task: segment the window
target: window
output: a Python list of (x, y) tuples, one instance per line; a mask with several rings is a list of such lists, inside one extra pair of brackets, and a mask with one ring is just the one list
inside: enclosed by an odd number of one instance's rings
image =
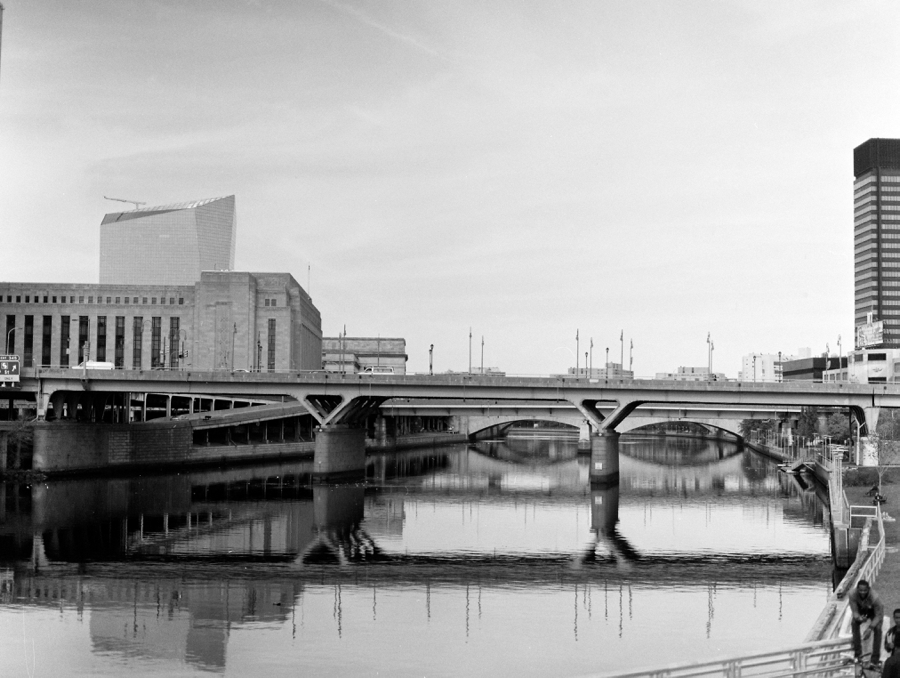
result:
[(267, 363), (267, 368), (268, 372), (274, 372), (275, 367), (276, 325), (276, 319), (268, 319), (268, 340)]
[(115, 297), (115, 304), (120, 304), (120, 297), (116, 296), (118, 297)]
[[(146, 297), (144, 297), (142, 303), (146, 305), (148, 302), (148, 298)], [(135, 303), (137, 303), (136, 299), (138, 298), (135, 298)]]
[(84, 298), (83, 296), (79, 296), (78, 298), (78, 302), (79, 304), (83, 304), (84, 302)]
[(267, 297), (264, 301), (265, 308), (270, 306), (270, 301)]
[(43, 302), (44, 304), (48, 303), (48, 297), (49, 296), (45, 295), (43, 297)]
[[(156, 297), (152, 297), (152, 300), (151, 302), (154, 306), (157, 302), (157, 298)], [(145, 305), (147, 303), (145, 297), (144, 301)]]
[(178, 302), (179, 305), (183, 305), (184, 301), (184, 299), (179, 297)]
[(115, 321), (115, 325), (114, 364), (116, 368), (124, 368), (124, 355), (125, 333), (125, 318), (122, 316), (116, 316)]
[(174, 368), (178, 368), (180, 355), (179, 347), (180, 329), (180, 319), (177, 317), (170, 317), (169, 340), (169, 367)]
[(58, 297), (54, 296), (52, 298), (52, 303), (55, 304), (57, 303), (57, 298)]
[(175, 301), (175, 298), (169, 298), (169, 303), (170, 305), (174, 305)]
[(89, 296), (88, 298), (88, 302), (89, 304), (93, 304), (93, 300), (94, 298), (93, 296)]
[(16, 303), (21, 303), (21, 296), (17, 295), (16, 298)]
[(78, 351), (78, 362), (79, 364), (90, 359), (89, 330), (89, 320), (88, 316), (79, 316), (79, 328)]
[(97, 345), (95, 353), (97, 362), (106, 362), (106, 349), (107, 337), (106, 316), (99, 316), (97, 319)]
[(124, 304), (129, 304), (129, 297), (125, 296), (127, 297), (124, 297)]
[(151, 322), (151, 369), (158, 369), (164, 367), (164, 357), (161, 356), (161, 335), (162, 317), (152, 317)]
[(70, 320), (69, 316), (61, 316), (60, 341), (60, 358), (59, 362), (61, 367), (69, 367), (70, 337)]
[(28, 295), (25, 296), (25, 301), (26, 303), (30, 303), (30, 296)]
[(16, 316), (11, 314), (6, 316), (6, 334), (5, 349), (8, 354), (16, 354), (16, 341), (17, 337), (16, 328)]
[(26, 315), (24, 318), (24, 346), (23, 357), (24, 367), (33, 367), (34, 320), (34, 315)]
[(271, 306), (274, 307), (278, 304), (276, 302), (277, 300), (275, 299), (271, 299)]
[(143, 318), (138, 316), (133, 318), (133, 348), (132, 365), (133, 369), (138, 370), (142, 369), (141, 365), (142, 361), (142, 342)]
[(52, 358), (51, 352), (52, 340), (52, 316), (46, 314), (43, 318), (41, 349), (41, 365), (48, 368), (51, 364)]
[(106, 304), (110, 304), (111, 302), (111, 297), (106, 296)]
[(161, 305), (165, 305), (166, 303), (166, 298), (164, 297), (160, 297), (160, 303)]

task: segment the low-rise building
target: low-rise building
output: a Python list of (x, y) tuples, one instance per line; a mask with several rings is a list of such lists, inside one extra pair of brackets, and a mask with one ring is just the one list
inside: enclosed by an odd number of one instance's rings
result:
[(711, 373), (708, 367), (680, 367), (673, 373), (656, 373), (654, 378), (658, 380), (677, 381), (725, 381), (726, 377), (724, 373)]
[(408, 358), (405, 339), (401, 338), (379, 337), (327, 337), (322, 339), (322, 365), (325, 370), (333, 372), (354, 373), (369, 371), (391, 372), (395, 374), (406, 374), (406, 365)]

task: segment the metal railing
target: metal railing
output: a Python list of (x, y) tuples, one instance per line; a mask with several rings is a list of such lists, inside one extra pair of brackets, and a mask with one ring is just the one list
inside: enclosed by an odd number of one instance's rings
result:
[[(697, 678), (712, 677), (735, 678), (789, 678), (807, 676), (854, 676), (853, 667), (848, 664), (848, 654), (851, 650), (851, 639), (841, 631), (846, 626), (849, 609), (847, 594), (862, 579), (874, 582), (884, 560), (885, 542), (882, 516), (880, 506), (849, 506), (846, 516), (848, 523), (855, 518), (865, 518), (866, 522), (863, 528), (855, 561), (829, 599), (803, 644), (780, 650), (755, 653), (733, 657), (671, 665), (667, 667), (623, 673), (605, 674), (619, 678)], [(871, 544), (871, 531), (874, 526), (878, 528), (878, 540)], [(841, 492), (841, 510), (846, 499)], [(839, 461), (836, 470), (840, 470)]]
[(694, 662), (650, 670), (644, 670), (625, 673), (605, 674), (619, 678), (694, 678), (722, 676), (728, 678), (798, 678), (804, 676), (853, 676), (853, 667), (847, 664), (846, 653), (851, 650), (851, 640), (847, 638), (836, 638), (804, 644), (782, 650), (755, 653), (743, 656)]

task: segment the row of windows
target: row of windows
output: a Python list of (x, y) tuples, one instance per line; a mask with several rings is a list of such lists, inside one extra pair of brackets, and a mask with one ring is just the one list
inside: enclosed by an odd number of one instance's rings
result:
[[(865, 200), (870, 199), (878, 194), (878, 187), (870, 184), (864, 187), (855, 189), (854, 194), (854, 200), (855, 204)], [(882, 194), (887, 193), (900, 193), (900, 186), (882, 186), (880, 190)]]
[[(877, 203), (879, 193), (874, 187), (856, 195), (854, 201), (854, 210), (857, 210), (868, 203)], [(900, 186), (896, 187), (883, 187), (880, 192), (883, 200), (895, 200), (900, 198), (897, 194), (900, 193)]]
[[(125, 335), (126, 319), (123, 315), (114, 317), (114, 335), (113, 352), (108, 351), (107, 337), (108, 329), (106, 316), (95, 317), (95, 334), (91, 334), (91, 318), (87, 316), (61, 316), (59, 320), (59, 366), (68, 367), (72, 353), (71, 339), (72, 325), (77, 322), (78, 333), (76, 365), (88, 359), (100, 362), (113, 362), (116, 368), (125, 368)], [(177, 368), (183, 355), (180, 321), (178, 317), (169, 317), (168, 347), (161, 340), (163, 317), (153, 317), (149, 320), (151, 336), (150, 366), (155, 369), (166, 367)], [(15, 348), (17, 330), (22, 329), (24, 334), (23, 367), (34, 367), (34, 335), (35, 315), (24, 315), (24, 327), (16, 326), (17, 315), (8, 314), (6, 318), (6, 329), (9, 345)], [(42, 319), (40, 353), (42, 366), (52, 366), (53, 315), (37, 316)], [(143, 336), (146, 323), (142, 317), (138, 316), (132, 319), (133, 350), (132, 355), (132, 369), (142, 370)], [(93, 337), (97, 341), (92, 348), (91, 341)]]
[[(857, 206), (854, 210), (854, 217), (859, 218), (871, 212), (877, 212), (879, 203), (872, 202), (874, 203), (863, 206)], [(900, 211), (900, 204), (893, 202), (888, 202), (881, 200), (880, 207), (883, 212), (887, 212)]]
[[(855, 232), (858, 232), (859, 227), (869, 225), (877, 225), (878, 222), (876, 213), (872, 212), (861, 216), (856, 214), (854, 221)], [(900, 221), (900, 214), (881, 214), (881, 222), (893, 222)]]
[(273, 307), (277, 306), (277, 300), (273, 298), (272, 299), (266, 298), (264, 301), (264, 305), (267, 307)]
[[(32, 302), (37, 304), (60, 303), (94, 304), (95, 297), (91, 295), (86, 296), (82, 295), (75, 296), (39, 295), (35, 294)], [(161, 306), (167, 304), (166, 297), (118, 297), (105, 296), (105, 303), (126, 304), (144, 304), (157, 305), (157, 300)], [(24, 296), (24, 303), (30, 303), (33, 295), (15, 295), (15, 303), (21, 303)], [(96, 296), (96, 304), (104, 304), (104, 296)], [(176, 297), (168, 297), (168, 305), (175, 305)], [(6, 295), (6, 303), (13, 303), (13, 295)], [(178, 305), (184, 305), (184, 297), (177, 297)]]

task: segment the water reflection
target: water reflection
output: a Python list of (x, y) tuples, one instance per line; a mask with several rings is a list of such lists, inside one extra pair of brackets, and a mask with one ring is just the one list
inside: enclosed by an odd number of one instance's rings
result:
[[(61, 624), (88, 625), (90, 653), (75, 633), (63, 652), (78, 657), (71, 674), (114, 675), (122, 669), (150, 674), (178, 665), (240, 675), (250, 661), (263, 661), (275, 675), (308, 666), (330, 674), (348, 674), (376, 665), (393, 674), (488, 674), (499, 669), (527, 674), (564, 673), (632, 666), (635, 651), (646, 657), (646, 635), (657, 623), (698, 629), (672, 643), (717, 650), (782, 640), (786, 630), (801, 638), (827, 595), (830, 570), (823, 510), (815, 495), (759, 457), (722, 442), (622, 438), (621, 485), (598, 490), (589, 484), (587, 459), (569, 441), (509, 439), (468, 447), (421, 450), (371, 457), (368, 483), (342, 487), (310, 486), (307, 463), (142, 478), (56, 481), (33, 486), (6, 485), (0, 506), (0, 633), (15, 622), (17, 611), (56, 610)], [(604, 647), (601, 664), (589, 647), (571, 645), (590, 635)], [(386, 651), (399, 637), (410, 640), (406, 655)], [(671, 661), (679, 649), (665, 645), (660, 661)], [(539, 661), (522, 648), (543, 648)]]

